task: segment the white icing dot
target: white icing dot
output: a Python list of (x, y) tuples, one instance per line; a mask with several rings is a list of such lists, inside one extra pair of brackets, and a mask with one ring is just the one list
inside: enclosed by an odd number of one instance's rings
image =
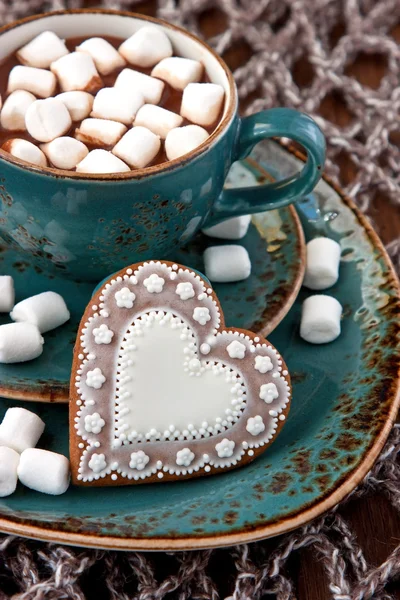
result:
[(200, 352), (205, 355), (209, 354), (211, 350), (210, 344), (204, 343), (200, 345)]
[(207, 473), (211, 471), (211, 467), (208, 465), (207, 464), (204, 468), (205, 472), (207, 472)]
[(159, 472), (157, 475), (159, 479), (162, 479), (164, 476), (163, 472)]
[(279, 416), (279, 420), (284, 421), (286, 417), (284, 417), (286, 416), (282, 414), (280, 415)]
[(249, 456), (253, 456), (254, 454), (254, 452), (251, 448), (249, 451), (248, 449), (248, 454)]
[(115, 481), (119, 478), (118, 477), (117, 474), (112, 474), (111, 477), (112, 480)]

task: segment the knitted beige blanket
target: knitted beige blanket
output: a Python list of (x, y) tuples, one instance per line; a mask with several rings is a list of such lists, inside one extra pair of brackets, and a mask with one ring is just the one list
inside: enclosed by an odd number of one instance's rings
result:
[[(233, 67), (244, 112), (249, 113), (274, 106), (290, 106), (306, 111), (315, 118), (325, 133), (328, 145), (327, 173), (339, 183), (376, 225), (396, 266), (400, 271), (400, 148), (400, 85), (400, 0), (164, 0), (141, 2), (103, 0), (104, 7), (148, 11), (170, 21), (184, 26), (202, 37), (205, 14), (213, 22), (213, 36), (207, 40)], [(216, 599), (232, 596), (236, 600), (270, 598), (280, 600), (304, 599), (292, 581), (298, 555), (306, 552), (309, 561), (315, 561), (315, 571), (325, 577), (327, 598), (338, 600), (388, 600), (395, 589), (389, 585), (400, 576), (400, 545), (380, 564), (369, 564), (345, 516), (349, 512), (344, 502), (329, 514), (298, 530), (274, 540), (222, 550), (156, 554), (89, 551), (29, 541), (7, 536), (0, 537), (0, 599), (36, 600), (45, 599), (103, 600)], [(396, 425), (380, 458), (364, 482), (346, 502), (356, 506), (374, 495), (387, 498), (396, 510), (400, 510), (400, 430)], [(97, 4), (80, 0), (0, 0), (0, 25), (32, 13)], [(364, 75), (371, 55), (379, 55), (375, 86), (366, 85)], [(375, 217), (383, 208), (388, 216), (383, 224)], [(324, 600), (320, 595), (308, 595), (307, 600)], [(342, 105), (342, 110), (335, 114), (334, 103)], [(370, 544), (377, 543), (371, 530)]]

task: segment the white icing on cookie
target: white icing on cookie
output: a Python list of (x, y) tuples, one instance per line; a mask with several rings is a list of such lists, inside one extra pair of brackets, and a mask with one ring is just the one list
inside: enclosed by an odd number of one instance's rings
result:
[(199, 323), (204, 326), (207, 322), (211, 320), (210, 312), (208, 308), (206, 307), (196, 307), (193, 312), (193, 319)]
[(258, 435), (265, 430), (265, 425), (261, 416), (257, 414), (257, 416), (249, 418), (246, 425), (246, 429), (251, 435), (256, 436)]
[(194, 297), (195, 295), (194, 289), (192, 283), (188, 282), (182, 282), (177, 285), (176, 289), (176, 293), (180, 298), (182, 300), (187, 300)]
[(263, 384), (260, 388), (260, 390), (259, 397), (263, 400), (268, 404), (272, 403), (274, 399), (278, 398), (279, 394), (278, 390), (275, 384), (271, 382), (272, 383)]
[(130, 458), (130, 462), (129, 464), (130, 468), (138, 470), (143, 470), (149, 462), (150, 460), (149, 456), (145, 454), (142, 450), (141, 450), (131, 454)]
[(93, 453), (88, 464), (90, 469), (96, 474), (102, 472), (105, 468), (106, 470), (107, 465), (104, 454), (99, 454)]
[(195, 457), (195, 454), (188, 448), (186, 447), (177, 452), (176, 459), (176, 464), (179, 466), (183, 466), (188, 467), (193, 461)]
[(160, 293), (162, 292), (165, 281), (164, 279), (160, 277), (156, 274), (151, 274), (149, 277), (144, 280), (144, 285), (149, 293)]
[(98, 367), (91, 371), (88, 371), (86, 377), (86, 385), (95, 389), (100, 389), (105, 381), (106, 381), (106, 377), (103, 374), (100, 368), (98, 368)]
[(240, 342), (235, 340), (235, 341), (231, 342), (227, 347), (227, 351), (230, 357), (233, 358), (243, 359), (245, 357), (246, 347), (243, 343)]
[(224, 458), (231, 457), (233, 453), (235, 446), (235, 442), (226, 438), (225, 438), (215, 446), (217, 453), (220, 458)]
[(110, 330), (106, 324), (102, 324), (97, 328), (93, 329), (94, 340), (96, 344), (110, 344), (114, 335), (114, 332)]
[(128, 287), (124, 287), (115, 293), (115, 297), (116, 305), (120, 308), (125, 308), (129, 309), (133, 307), (133, 304), (135, 300), (136, 296)]
[(100, 414), (96, 412), (90, 415), (85, 415), (85, 431), (89, 433), (99, 434), (104, 426), (106, 422), (101, 418)]
[(267, 373), (269, 371), (273, 370), (273, 364), (270, 357), (268, 356), (257, 356), (256, 355), (254, 368), (263, 374)]

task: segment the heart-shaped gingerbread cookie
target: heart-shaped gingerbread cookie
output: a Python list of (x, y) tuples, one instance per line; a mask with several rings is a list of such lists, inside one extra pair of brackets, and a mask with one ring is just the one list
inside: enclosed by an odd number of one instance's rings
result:
[(70, 449), (73, 480), (78, 485), (116, 485), (181, 479), (222, 472), (250, 462), (274, 440), (284, 423), (290, 405), (290, 379), (284, 362), (274, 347), (261, 337), (248, 331), (225, 327), (221, 307), (209, 283), (189, 268), (164, 261), (135, 264), (110, 277), (93, 297), (82, 318), (75, 347), (70, 390)]

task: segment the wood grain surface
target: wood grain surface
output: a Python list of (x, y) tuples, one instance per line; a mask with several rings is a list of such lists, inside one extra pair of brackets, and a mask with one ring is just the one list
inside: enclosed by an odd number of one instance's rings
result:
[[(382, 496), (351, 501), (341, 512), (355, 532), (367, 560), (376, 565), (383, 563), (390, 553), (400, 542), (400, 519), (394, 508)], [(315, 560), (315, 555), (306, 550), (294, 553), (287, 567), (296, 587), (299, 600), (330, 600), (333, 596), (327, 587), (322, 564)], [(387, 243), (400, 234), (400, 221), (398, 209), (386, 202), (384, 197), (377, 195), (370, 215), (383, 242)], [(362, 83), (377, 89), (385, 69), (385, 63), (379, 55), (360, 56), (355, 63), (348, 69), (348, 73), (355, 75)], [(320, 107), (321, 115), (335, 123), (346, 124), (351, 117), (340, 98), (332, 94), (325, 98)], [(211, 563), (213, 578), (220, 582), (220, 592), (222, 598), (231, 592), (230, 581), (230, 563), (223, 560), (223, 555), (217, 551)], [(211, 8), (201, 16), (201, 27), (206, 40), (225, 29), (225, 19), (223, 14)], [(242, 65), (251, 55), (250, 49), (244, 42), (239, 42), (235, 48), (230, 50), (223, 57), (232, 71)], [(342, 184), (347, 185), (355, 177), (355, 168), (346, 155), (342, 155), (339, 162)], [(300, 61), (296, 66), (293, 75), (297, 83), (305, 85), (310, 75), (310, 65)], [(154, 1), (146, 1), (134, 6), (133, 11), (155, 16), (156, 6)], [(395, 598), (400, 600), (400, 583), (387, 590)], [(400, 44), (400, 24), (391, 34)], [(265, 544), (272, 549), (276, 544), (276, 540), (271, 540)], [(158, 554), (157, 561), (163, 571), (162, 562)], [(338, 30), (336, 33), (339, 38), (342, 32)], [(242, 112), (246, 106), (241, 106)]]

